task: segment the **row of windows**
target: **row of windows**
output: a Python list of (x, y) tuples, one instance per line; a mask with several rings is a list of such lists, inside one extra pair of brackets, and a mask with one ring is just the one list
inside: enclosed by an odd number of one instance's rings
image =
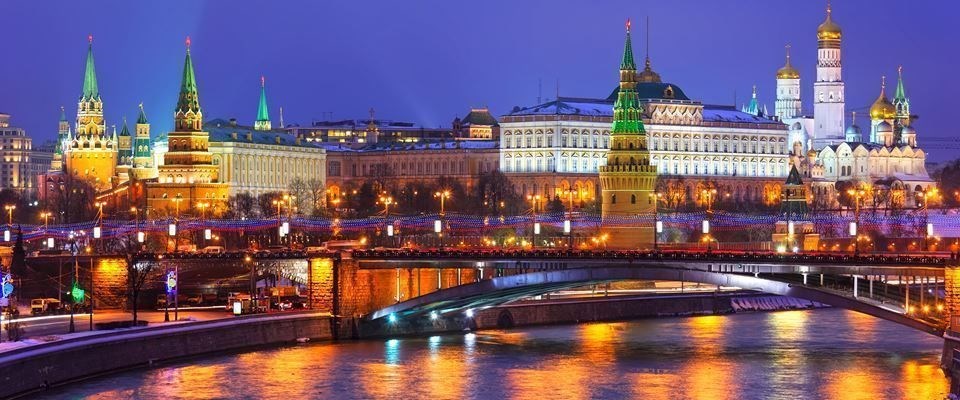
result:
[(736, 137), (731, 140), (725, 136), (722, 140), (716, 137), (712, 138), (708, 136), (696, 136), (692, 138), (688, 136), (680, 137), (675, 136), (663, 138), (657, 135), (653, 135), (650, 140), (651, 144), (651, 150), (660, 151), (683, 151), (764, 154), (786, 154), (786, 141), (782, 138), (778, 141), (772, 137), (768, 142), (763, 136), (759, 141), (756, 137), (749, 139), (745, 137), (740, 138)]
[[(502, 139), (503, 147), (508, 148), (542, 148), (546, 147), (551, 148), (554, 146), (554, 138), (552, 135), (548, 136), (539, 135), (537, 136), (522, 136), (506, 137)], [(560, 142), (560, 147), (567, 148), (567, 147), (584, 148), (595, 148), (604, 149), (608, 148), (609, 141), (608, 137), (592, 136), (579, 136), (561, 135)]]
[(778, 162), (766, 162), (756, 161), (752, 162), (742, 161), (713, 161), (665, 160), (653, 160), (652, 163), (657, 166), (659, 174), (686, 175), (711, 175), (734, 176), (783, 177), (787, 175), (787, 161)]
[[(392, 163), (350, 163), (350, 177), (365, 176), (395, 176), (418, 175), (441, 175), (454, 174), (465, 175), (471, 172), (468, 169), (469, 161), (461, 158), (460, 160), (406, 161), (396, 161)], [(343, 176), (343, 167), (341, 161), (329, 161), (328, 165), (327, 176)], [(479, 173), (486, 173), (498, 168), (497, 162), (480, 160), (477, 164)]]

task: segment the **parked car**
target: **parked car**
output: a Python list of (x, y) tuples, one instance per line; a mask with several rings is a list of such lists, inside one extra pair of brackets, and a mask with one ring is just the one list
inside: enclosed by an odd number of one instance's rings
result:
[(61, 304), (58, 299), (50, 298), (39, 298), (31, 300), (31, 313), (33, 316), (55, 314), (61, 312)]
[(167, 298), (168, 298), (167, 294), (158, 294), (157, 297), (156, 304), (156, 308), (161, 309), (161, 308), (165, 308), (167, 305)]
[(207, 246), (202, 249), (201, 253), (212, 254), (221, 254), (225, 252), (225, 250), (223, 246)]

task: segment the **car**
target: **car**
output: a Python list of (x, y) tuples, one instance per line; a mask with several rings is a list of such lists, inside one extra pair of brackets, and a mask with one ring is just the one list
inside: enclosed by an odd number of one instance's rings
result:
[(52, 314), (60, 312), (61, 307), (61, 303), (58, 299), (52, 298), (37, 298), (31, 300), (31, 314), (35, 316)]
[(225, 252), (225, 248), (222, 246), (205, 246), (201, 251), (202, 253), (209, 254), (221, 254)]
[(202, 304), (203, 303), (203, 299), (202, 295), (198, 294), (197, 295), (191, 296), (187, 298), (186, 302), (191, 305), (198, 306)]
[(161, 309), (161, 308), (165, 308), (167, 305), (167, 301), (168, 295), (166, 294), (158, 294), (157, 297), (156, 304), (156, 308)]

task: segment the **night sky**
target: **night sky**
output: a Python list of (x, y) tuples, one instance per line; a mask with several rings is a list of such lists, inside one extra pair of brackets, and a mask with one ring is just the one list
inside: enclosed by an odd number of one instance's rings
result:
[[(77, 1), (49, 2), (5, 0), (0, 18), (4, 41), (0, 65), (0, 112), (13, 114), (12, 123), (40, 141), (55, 138), (59, 107), (64, 104), (72, 124), (81, 87), (87, 35), (92, 33), (99, 84), (109, 124), (119, 124), (124, 114), (133, 123), (138, 102), (143, 101), (155, 135), (170, 130), (183, 62), (185, 36), (191, 35), (201, 101), (206, 119), (235, 117), (247, 125), (255, 118), (260, 75), (265, 74), (272, 118), (277, 125), (279, 107), (283, 105), (286, 123), (308, 124), (315, 119), (365, 117), (372, 106), (380, 118), (412, 121), (429, 126), (448, 125), (455, 116), (463, 116), (471, 106), (488, 106), (500, 116), (516, 105), (534, 105), (541, 80), (543, 98), (555, 98), (557, 81), (561, 96), (604, 97), (616, 86), (625, 18), (633, 18), (635, 53), (643, 59), (645, 18), (651, 17), (651, 53), (654, 69), (693, 98), (714, 104), (745, 103), (753, 84), (758, 85), (761, 99), (773, 113), (775, 72), (783, 63), (784, 44), (792, 43), (793, 63), (801, 72), (805, 113), (812, 109), (812, 87), (816, 58), (816, 29), (825, 17), (825, 1), (730, 0), (676, 1), (452, 1), (446, 0), (384, 1)], [(917, 121), (918, 140), (935, 161), (957, 157), (959, 145), (950, 146), (940, 137), (956, 142), (955, 122), (960, 72), (958, 6), (946, 1), (834, 0), (834, 20), (844, 29), (843, 55), (848, 111), (866, 112), (879, 93), (880, 76), (887, 74), (892, 98), (897, 66), (903, 64), (907, 89)], [(858, 117), (861, 127), (868, 125), (865, 117)]]

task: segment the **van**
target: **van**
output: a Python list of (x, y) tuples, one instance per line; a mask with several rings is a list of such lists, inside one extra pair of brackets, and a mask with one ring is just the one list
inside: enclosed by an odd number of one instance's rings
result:
[(60, 300), (53, 298), (39, 298), (31, 300), (31, 314), (35, 316), (40, 315), (45, 315), (60, 312)]
[(207, 246), (202, 249), (202, 253), (211, 254), (223, 254), (225, 251), (224, 247), (220, 246)]

